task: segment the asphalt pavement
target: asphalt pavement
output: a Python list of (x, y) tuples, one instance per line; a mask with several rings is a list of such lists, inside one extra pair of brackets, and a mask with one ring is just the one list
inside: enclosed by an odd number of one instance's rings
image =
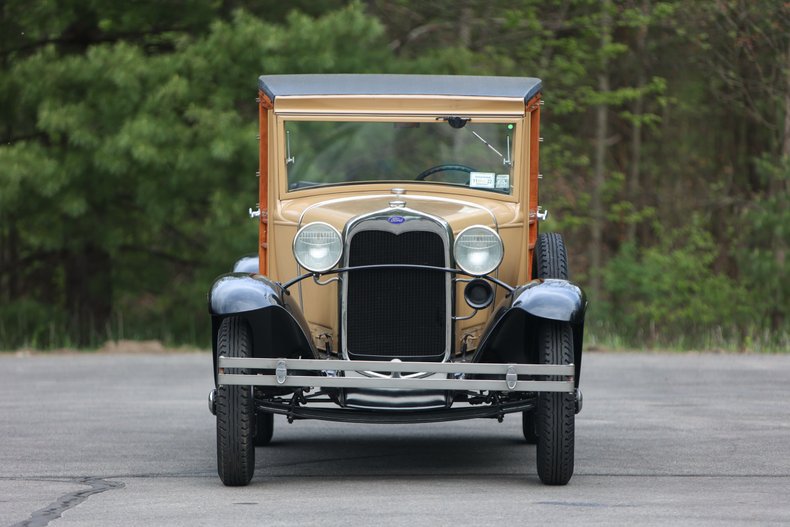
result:
[(207, 353), (144, 354), (0, 355), (0, 525), (67, 526), (218, 525), (425, 526), (562, 524), (573, 525), (790, 525), (790, 355), (587, 353), (582, 367), (583, 410), (577, 417), (576, 472), (568, 487), (545, 487), (537, 480), (534, 447), (524, 444), (519, 416), (507, 416), (502, 424), (492, 420), (413, 425), (370, 425), (301, 421), (290, 424), (278, 415), (272, 445), (256, 449), (256, 475), (248, 488), (225, 488), (216, 476), (214, 419), (207, 410), (206, 397), (212, 385), (211, 360)]

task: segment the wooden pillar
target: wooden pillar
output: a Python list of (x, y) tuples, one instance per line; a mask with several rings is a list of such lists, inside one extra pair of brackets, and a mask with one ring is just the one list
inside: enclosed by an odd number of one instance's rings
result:
[(528, 219), (528, 247), (527, 270), (527, 280), (531, 279), (533, 275), (532, 265), (534, 248), (537, 240), (538, 232), (538, 217), (537, 219), (539, 185), (538, 181), (539, 167), (540, 110), (541, 97), (539, 93), (527, 102), (526, 106), (527, 118), (529, 122), (528, 146), (529, 150), (528, 182), (529, 188)]
[(259, 223), (259, 274), (268, 275), (268, 195), (269, 175), (268, 170), (269, 156), (268, 126), (270, 113), (273, 108), (272, 102), (264, 92), (259, 91), (259, 206), (260, 212)]

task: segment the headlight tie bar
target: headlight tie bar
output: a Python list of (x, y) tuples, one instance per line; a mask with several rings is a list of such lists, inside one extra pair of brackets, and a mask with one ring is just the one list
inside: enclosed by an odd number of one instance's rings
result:
[(417, 269), (435, 272), (442, 272), (467, 276), (475, 276), (486, 280), (503, 288), (511, 293), (516, 289), (496, 278), (484, 275), (479, 276), (468, 273), (460, 269), (447, 267), (441, 267), (413, 264), (378, 264), (376, 265), (369, 265), (339, 268), (329, 270), (322, 272), (309, 272), (299, 276), (282, 284), (282, 289), (286, 290), (305, 279), (312, 277), (316, 279), (325, 275), (345, 273), (365, 270), (402, 269)]

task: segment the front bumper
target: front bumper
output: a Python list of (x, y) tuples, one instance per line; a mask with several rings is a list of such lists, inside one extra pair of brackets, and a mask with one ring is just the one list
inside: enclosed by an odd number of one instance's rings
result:
[[(218, 360), (218, 384), (291, 388), (350, 388), (481, 391), (512, 392), (562, 392), (573, 393), (575, 388), (574, 380), (575, 368), (573, 364), (561, 365), (472, 363), (394, 362), (344, 360), (249, 358), (233, 358), (221, 356)], [(365, 372), (390, 373), (391, 377), (344, 377), (344, 372)], [(405, 378), (400, 375), (409, 373), (448, 374), (446, 379), (426, 378)], [(261, 370), (260, 372), (247, 374), (225, 373), (225, 369)], [(560, 380), (546, 380), (545, 377), (560, 377)]]
[[(505, 414), (533, 410), (540, 392), (555, 392), (577, 394), (574, 381), (574, 365), (503, 364), (487, 363), (384, 362), (380, 361), (248, 358), (232, 358), (218, 357), (218, 385), (258, 386), (263, 392), (256, 395), (256, 411), (285, 415), (290, 422), (296, 419), (319, 419), (344, 422), (369, 423), (411, 423), (448, 421), (475, 418), (496, 418), (501, 421)], [(329, 395), (352, 391), (385, 394), (384, 399), (391, 398), (389, 404), (364, 408), (343, 404), (343, 399)], [(448, 401), (443, 407), (409, 407), (395, 403), (412, 396), (419, 399), (427, 393)], [(246, 373), (225, 373), (229, 370)], [(209, 406), (213, 409), (211, 396)]]

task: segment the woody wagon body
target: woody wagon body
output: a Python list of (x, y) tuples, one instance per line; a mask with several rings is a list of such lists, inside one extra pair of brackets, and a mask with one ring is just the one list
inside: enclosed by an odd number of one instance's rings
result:
[(531, 78), (396, 75), (272, 75), (259, 78), (260, 156), (258, 207), (249, 214), (259, 222), (258, 253), (238, 260), (232, 272), (217, 278), (209, 293), (216, 387), (209, 395), (209, 407), (216, 416), (218, 472), (225, 485), (246, 485), (255, 469), (255, 446), (265, 446), (272, 438), (275, 413), (294, 419), (321, 419), (352, 423), (417, 423), (521, 414), (525, 441), (536, 444), (538, 476), (547, 484), (566, 484), (573, 474), (574, 419), (582, 404), (579, 384), (586, 299), (580, 287), (568, 280), (566, 249), (559, 233), (538, 233), (539, 220), (546, 217), (538, 202), (541, 80)]

